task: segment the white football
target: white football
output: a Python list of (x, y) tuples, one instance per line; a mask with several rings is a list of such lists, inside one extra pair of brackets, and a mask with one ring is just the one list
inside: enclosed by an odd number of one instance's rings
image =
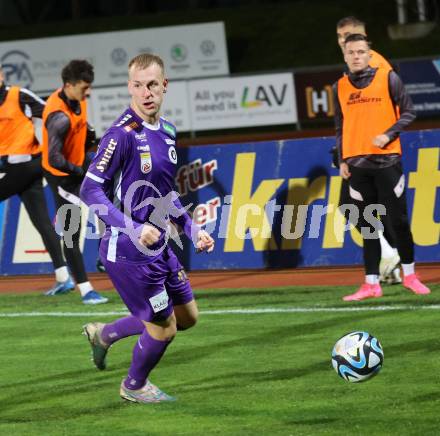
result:
[(375, 337), (364, 331), (356, 331), (347, 334), (340, 338), (336, 343), (332, 351), (332, 363), (337, 374), (345, 380), (351, 382), (361, 382), (369, 379), (378, 373), (383, 366), (384, 356), (383, 350), (381, 344)]

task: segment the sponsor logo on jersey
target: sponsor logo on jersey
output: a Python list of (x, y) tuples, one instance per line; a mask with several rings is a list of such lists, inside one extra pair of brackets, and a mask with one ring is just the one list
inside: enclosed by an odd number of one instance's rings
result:
[(171, 125), (166, 123), (162, 123), (162, 126), (165, 131), (171, 136), (175, 139), (176, 133), (175, 129)]
[(130, 132), (130, 131), (135, 129), (140, 125), (135, 121), (132, 122), (128, 125), (123, 127), (123, 128), (126, 132)]
[(146, 142), (147, 140), (147, 136), (145, 132), (141, 132), (143, 133), (139, 133), (135, 134), (135, 139), (140, 142)]
[(116, 148), (117, 142), (115, 139), (111, 138), (108, 143), (100, 160), (96, 166), (96, 167), (101, 173), (104, 172), (112, 158), (114, 151)]
[(165, 309), (168, 305), (169, 298), (167, 293), (165, 289), (162, 292), (148, 299), (154, 312), (155, 313), (156, 313)]
[(359, 99), (361, 95), (361, 91), (356, 92), (352, 93), (351, 93), (349, 97), (349, 100), (354, 100)]
[(168, 155), (171, 162), (175, 164), (177, 163), (177, 154), (176, 150), (174, 146), (170, 146), (168, 150)]
[(149, 152), (143, 152), (145, 153), (140, 153), (140, 165), (142, 173), (146, 174), (150, 172), (152, 169), (152, 164), (151, 153)]
[(147, 143), (146, 145), (143, 145), (137, 146), (137, 150), (142, 151), (150, 151), (150, 147)]
[(166, 138), (165, 139), (166, 144), (171, 145), (175, 145), (175, 141), (174, 139)]
[(381, 97), (363, 97), (361, 91), (356, 91), (358, 92), (351, 93), (348, 98), (347, 105), (357, 104), (361, 103), (379, 103), (383, 100), (382, 99)]

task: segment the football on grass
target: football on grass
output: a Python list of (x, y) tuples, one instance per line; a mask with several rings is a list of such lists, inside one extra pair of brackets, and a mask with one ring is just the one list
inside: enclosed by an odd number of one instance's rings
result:
[(361, 331), (357, 331), (346, 334), (337, 341), (332, 352), (332, 363), (337, 374), (345, 380), (351, 382), (360, 382), (368, 380), (379, 372), (382, 367), (384, 359), (384, 355), (382, 347), (378, 340), (367, 332)]

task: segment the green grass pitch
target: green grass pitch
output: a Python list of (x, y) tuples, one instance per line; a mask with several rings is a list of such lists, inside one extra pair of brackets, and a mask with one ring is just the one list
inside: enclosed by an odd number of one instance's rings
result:
[[(439, 364), (440, 344), (439, 335), (440, 285), (431, 285), (432, 295), (417, 297), (400, 286), (384, 287), (384, 298), (356, 303), (344, 303), (340, 298), (354, 288), (304, 287), (269, 289), (215, 290), (196, 293), (201, 312), (199, 324), (189, 331), (179, 333), (160, 364), (151, 375), (151, 380), (168, 393), (177, 397), (177, 403), (141, 405), (124, 402), (119, 396), (119, 385), (127, 371), (135, 338), (129, 338), (114, 344), (109, 353), (107, 370), (99, 372), (91, 365), (89, 344), (81, 333), (82, 325), (89, 321), (112, 321), (125, 309), (115, 292), (110, 294), (112, 303), (94, 307), (82, 306), (78, 294), (50, 298), (35, 294), (0, 294), (0, 435), (7, 435), (225, 435), (437, 435), (440, 428)], [(336, 339), (352, 330), (365, 330), (378, 337), (384, 348), (384, 366), (378, 376), (364, 383), (351, 384), (338, 377), (331, 365), (331, 351)], [(237, 313), (237, 309), (245, 309), (248, 313)]]

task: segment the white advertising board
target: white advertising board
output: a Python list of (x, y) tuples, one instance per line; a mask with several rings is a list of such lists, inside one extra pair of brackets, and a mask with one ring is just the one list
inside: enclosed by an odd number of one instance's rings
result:
[[(43, 262), (51, 262), (51, 259), (38, 232), (31, 222), (30, 218), (22, 202), (19, 211), (15, 243), (13, 253), (12, 262), (15, 264), (21, 264)], [(86, 205), (82, 204), (81, 209), (82, 223), (85, 223), (90, 219), (96, 222), (97, 217), (89, 217), (89, 209)], [(80, 233), (80, 249), (83, 250), (85, 241), (85, 237), (87, 226), (83, 224)]]
[(229, 74), (229, 70), (224, 26), (223, 22), (207, 23), (121, 31), (13, 41), (0, 43), (0, 59), (7, 82), (31, 89), (37, 93), (48, 94), (61, 85), (60, 71), (72, 59), (87, 59), (95, 66), (95, 86), (121, 85), (127, 78), (127, 65), (130, 59), (140, 53), (147, 52), (158, 54), (163, 58), (169, 79), (179, 79), (193, 77), (205, 77)]
[(295, 90), (293, 84), (293, 75), (288, 73), (247, 76), (232, 78), (222, 78), (195, 80), (189, 81), (190, 107), (193, 130), (210, 130), (230, 128), (269, 125), (292, 124), (297, 122), (297, 116)]
[[(107, 129), (121, 114), (127, 107), (130, 101), (130, 96), (126, 85), (122, 86), (99, 88), (92, 89), (88, 107), (88, 113), (89, 121), (95, 128), (98, 137), (101, 137)], [(170, 80), (167, 91), (162, 108), (162, 115), (175, 125), (178, 132), (188, 131), (191, 130), (188, 105), (187, 81), (176, 81)]]

